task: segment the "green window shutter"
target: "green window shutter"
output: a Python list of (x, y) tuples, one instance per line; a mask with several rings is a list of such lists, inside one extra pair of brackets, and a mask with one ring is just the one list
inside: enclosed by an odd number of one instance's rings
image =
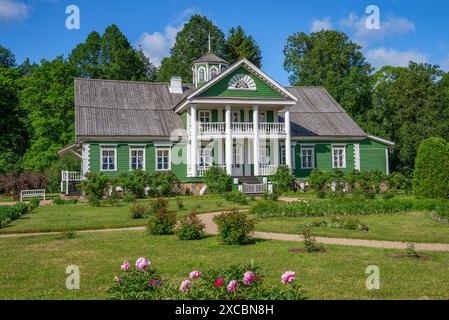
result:
[(251, 110), (249, 113), (249, 122), (253, 122), (253, 113)]
[(241, 110), (240, 113), (240, 119), (241, 121), (239, 122), (244, 122), (244, 110)]
[(212, 116), (211, 114), (212, 118), (212, 122), (218, 122), (218, 110), (212, 110)]
[(267, 121), (268, 123), (272, 123), (274, 118), (274, 112), (272, 111), (268, 111), (267, 114)]

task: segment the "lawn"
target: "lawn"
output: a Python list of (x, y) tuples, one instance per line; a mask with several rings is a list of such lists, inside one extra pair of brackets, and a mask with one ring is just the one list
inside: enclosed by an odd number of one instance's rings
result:
[[(242, 262), (246, 263), (253, 259), (261, 266), (268, 282), (272, 283), (280, 281), (280, 274), (288, 270), (297, 271), (297, 280), (307, 291), (310, 298), (315, 299), (449, 299), (449, 269), (447, 264), (449, 253), (428, 253), (433, 259), (428, 261), (407, 259), (394, 259), (386, 257), (386, 253), (399, 252), (393, 250), (330, 246), (326, 246), (328, 252), (324, 254), (312, 254), (290, 253), (289, 249), (297, 247), (301, 244), (276, 241), (261, 241), (249, 246), (223, 246), (218, 244), (216, 237), (210, 237), (200, 241), (181, 242), (174, 236), (157, 237), (148, 235), (143, 232), (126, 232), (88, 234), (78, 235), (74, 240), (59, 240), (52, 236), (0, 239), (0, 247), (9, 249), (0, 251), (0, 299), (107, 299), (108, 295), (105, 291), (118, 273), (120, 264), (126, 259), (133, 261), (138, 257), (143, 256), (149, 258), (165, 277), (176, 283), (185, 279), (191, 270), (204, 270), (208, 268), (233, 264)], [(365, 286), (365, 268), (370, 265), (376, 265), (380, 267), (381, 289), (377, 291), (368, 291)], [(81, 289), (72, 291), (65, 288), (66, 269), (70, 265), (77, 265), (81, 271)]]
[[(13, 222), (8, 226), (0, 230), (0, 234), (9, 233), (18, 233), (41, 232), (72, 230), (105, 229), (112, 228), (124, 228), (129, 227), (142, 226), (146, 224), (147, 219), (131, 219), (129, 216), (129, 210), (132, 204), (126, 203), (122, 203), (120, 207), (113, 207), (107, 206), (96, 208), (85, 203), (76, 205), (55, 205), (40, 207), (33, 212)], [(244, 208), (245, 206), (238, 205), (232, 202), (225, 201), (220, 196), (212, 196), (194, 197), (181, 197), (185, 208), (179, 209), (175, 198), (169, 198), (169, 210), (177, 212), (178, 216), (182, 216), (186, 215), (195, 209), (200, 213), (219, 211), (234, 207)], [(149, 203), (149, 200), (143, 200), (138, 203)]]
[[(352, 217), (369, 226), (369, 232), (339, 229), (327, 227), (316, 227), (310, 228), (315, 236), (365, 239), (412, 242), (424, 242), (449, 243), (449, 225), (436, 222), (429, 217), (429, 213), (421, 212), (413, 212), (415, 213), (387, 215), (388, 214), (360, 216)], [(255, 228), (259, 231), (282, 233), (298, 234), (304, 224), (324, 220), (329, 221), (331, 217), (309, 218), (301, 218), (278, 217), (274, 218), (260, 218)]]

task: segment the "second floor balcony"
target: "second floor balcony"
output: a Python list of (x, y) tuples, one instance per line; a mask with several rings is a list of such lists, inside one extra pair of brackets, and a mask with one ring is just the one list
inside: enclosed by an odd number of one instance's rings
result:
[[(210, 122), (206, 123), (200, 122), (198, 124), (198, 135), (224, 135), (226, 132), (226, 122)], [(259, 133), (264, 134), (275, 134), (282, 135), (286, 134), (285, 123), (275, 122), (264, 122), (259, 124)], [(234, 135), (243, 134), (252, 134), (255, 132), (254, 123), (250, 122), (237, 122), (231, 124), (231, 130)]]

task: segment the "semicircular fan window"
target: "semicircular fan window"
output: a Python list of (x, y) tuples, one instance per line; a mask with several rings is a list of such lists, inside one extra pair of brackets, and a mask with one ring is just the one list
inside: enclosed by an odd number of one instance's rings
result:
[(256, 91), (256, 84), (254, 80), (248, 75), (242, 74), (238, 74), (234, 76), (233, 76), (229, 82), (228, 89), (235, 90), (247, 90)]

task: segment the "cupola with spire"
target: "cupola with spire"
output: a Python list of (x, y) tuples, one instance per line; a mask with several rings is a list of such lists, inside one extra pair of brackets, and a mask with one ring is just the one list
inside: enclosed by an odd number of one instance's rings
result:
[(218, 75), (228, 67), (229, 63), (223, 59), (212, 53), (211, 48), (211, 44), (210, 33), (209, 35), (208, 50), (207, 54), (194, 61), (192, 65), (193, 78), (193, 82), (196, 88), (200, 87), (204, 84)]

